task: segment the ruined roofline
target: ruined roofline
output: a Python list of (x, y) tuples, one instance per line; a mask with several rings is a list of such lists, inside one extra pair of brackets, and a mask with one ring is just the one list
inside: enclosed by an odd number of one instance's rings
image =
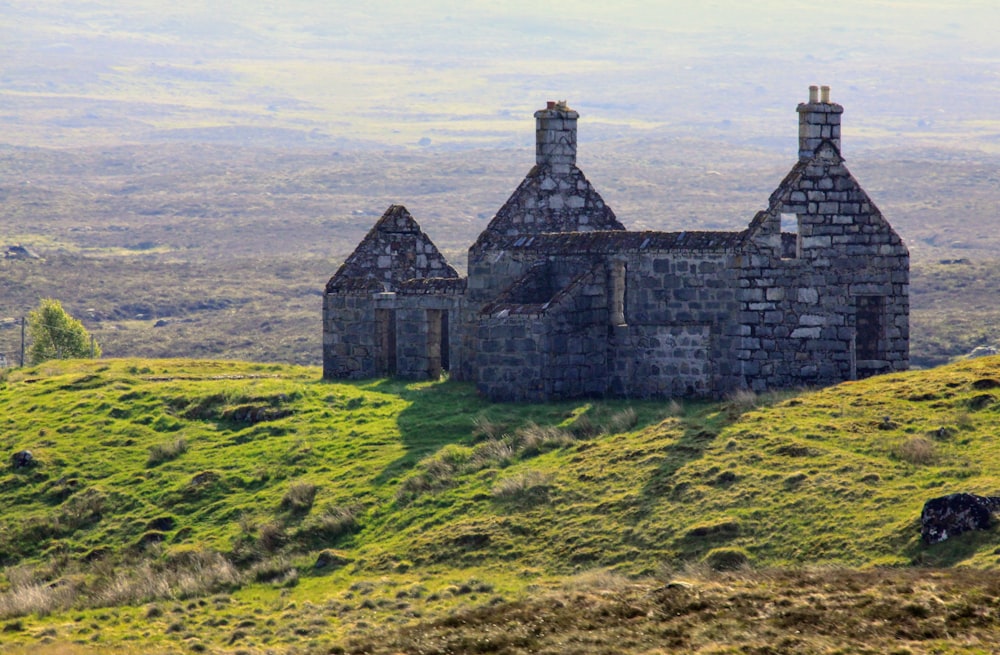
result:
[(452, 294), (463, 294), (467, 288), (467, 277), (442, 277), (440, 278), (416, 278), (403, 281), (397, 287), (397, 292), (401, 295), (414, 295), (447, 293)]
[(327, 286), (327, 293), (342, 295), (369, 295), (373, 293), (395, 293), (399, 295), (464, 294), (467, 288), (467, 277), (414, 278), (401, 281), (391, 286), (383, 283), (373, 276), (360, 279), (345, 279)]
[(522, 181), (491, 219), (472, 249), (491, 234), (504, 235), (555, 232), (625, 229), (611, 209), (576, 164), (576, 125), (579, 114), (568, 107), (564, 101), (549, 101), (546, 108), (535, 113), (536, 125), (536, 162)]
[(496, 236), (482, 244), (482, 249), (499, 250), (527, 250), (568, 255), (583, 254), (609, 254), (630, 252), (679, 251), (711, 251), (726, 252), (738, 249), (744, 245), (747, 231), (691, 231), (669, 232), (646, 231), (607, 230), (583, 232), (558, 232), (511, 236)]
[(533, 277), (546, 275), (545, 265), (537, 265), (533, 267), (498, 296), (495, 301), (484, 306), (479, 312), (480, 316), (489, 316), (495, 318), (501, 318), (506, 315), (525, 316), (540, 316), (552, 309), (557, 308), (564, 299), (570, 296), (571, 292), (585, 280), (593, 275), (603, 265), (598, 263), (593, 265), (588, 269), (572, 278), (564, 287), (554, 290), (546, 300), (538, 302), (517, 302), (515, 299), (519, 291), (530, 283)]

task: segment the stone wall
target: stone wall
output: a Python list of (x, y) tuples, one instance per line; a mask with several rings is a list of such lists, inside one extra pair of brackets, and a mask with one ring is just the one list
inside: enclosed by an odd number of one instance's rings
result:
[(362, 379), (377, 376), (375, 357), (376, 347), (375, 308), (371, 293), (357, 294), (329, 294), (324, 295), (323, 312), (323, 377), (327, 379)]
[(634, 254), (626, 258), (625, 324), (614, 329), (611, 360), (614, 364), (614, 374), (609, 382), (612, 393), (634, 397), (697, 396), (721, 395), (742, 385), (741, 370), (732, 357), (739, 335), (738, 317), (739, 307), (736, 288), (738, 272), (733, 266), (735, 260), (732, 248), (722, 246), (717, 251), (674, 249), (652, 253)]
[(612, 354), (610, 358), (613, 368), (609, 377), (608, 393), (615, 396), (641, 398), (709, 397), (719, 393), (716, 387), (717, 369), (717, 346), (713, 341), (713, 325), (636, 325), (618, 326), (613, 329)]
[(476, 364), (478, 390), (488, 397), (506, 400), (539, 400), (556, 397), (571, 397), (600, 395), (606, 392), (608, 343), (608, 303), (605, 267), (597, 264), (560, 287), (551, 297), (535, 303), (500, 302), (489, 305), (477, 321), (478, 350)]
[[(508, 240), (502, 250), (485, 252), (470, 271), (470, 285), (480, 276), (509, 285), (482, 309), (476, 333), (480, 355), (474, 368), (483, 394), (512, 400), (509, 392), (499, 388), (505, 379), (533, 379), (532, 393), (555, 397), (587, 395), (618, 395), (638, 397), (705, 396), (740, 387), (742, 381), (738, 364), (732, 356), (739, 338), (735, 245), (741, 235), (704, 233), (674, 234), (606, 232), (587, 235), (546, 235), (527, 240)], [(513, 350), (502, 345), (510, 336), (504, 325), (525, 321), (530, 315), (532, 328), (519, 326), (517, 340), (533, 335), (530, 348), (522, 341), (510, 342)], [(624, 285), (614, 283), (615, 270), (624, 276)], [(509, 282), (515, 273), (524, 271), (521, 277)], [(536, 374), (527, 369), (542, 366)]]

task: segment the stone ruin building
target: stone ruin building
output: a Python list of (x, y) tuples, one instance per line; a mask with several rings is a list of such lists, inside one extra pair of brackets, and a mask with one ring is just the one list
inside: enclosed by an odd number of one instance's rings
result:
[(829, 87), (810, 87), (809, 102), (799, 104), (798, 160), (744, 231), (629, 232), (576, 165), (577, 113), (561, 101), (536, 112), (536, 164), (468, 250), (468, 277), (460, 277), (402, 205), (391, 206), (325, 286), (323, 315), (323, 362), (325, 379), (354, 379), (394, 376), (410, 379), (435, 379), (447, 370), (452, 378), (474, 382), (482, 395), (500, 401), (541, 401), (582, 396), (657, 397), (719, 397), (741, 389), (761, 391), (807, 385), (824, 385), (908, 368), (908, 250), (845, 165), (840, 146), (842, 106), (829, 101)]

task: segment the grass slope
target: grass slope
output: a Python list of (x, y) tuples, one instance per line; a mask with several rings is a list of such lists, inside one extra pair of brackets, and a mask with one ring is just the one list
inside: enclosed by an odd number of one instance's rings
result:
[[(0, 473), (0, 611), (4, 644), (79, 643), (139, 648), (138, 652), (380, 652), (378, 648), (427, 652), (559, 652), (557, 634), (537, 629), (518, 644), (504, 638), (475, 648), (445, 641), (437, 651), (425, 642), (447, 626), (455, 637), (488, 631), (489, 618), (552, 610), (551, 619), (571, 631), (583, 630), (579, 613), (561, 611), (581, 594), (590, 610), (612, 617), (590, 641), (594, 653), (615, 646), (619, 620), (656, 616), (655, 583), (623, 581), (657, 579), (705, 561), (718, 567), (747, 561), (758, 573), (706, 574), (672, 589), (699, 589), (673, 613), (700, 624), (726, 595), (761, 593), (760, 606), (791, 599), (802, 578), (763, 571), (809, 567), (998, 567), (996, 531), (969, 534), (929, 548), (919, 542), (919, 510), (927, 499), (953, 492), (997, 493), (1000, 460), (992, 446), (1000, 381), (1000, 359), (984, 358), (942, 368), (847, 383), (824, 390), (769, 397), (740, 396), (723, 403), (569, 402), (540, 405), (490, 405), (464, 384), (378, 381), (345, 384), (320, 381), (317, 369), (235, 362), (170, 360), (58, 362), (7, 373), (0, 383), (0, 441), (7, 459)], [(819, 576), (809, 582), (829, 596), (849, 577), (857, 588), (841, 608), (868, 617), (864, 595), (878, 587), (905, 590), (930, 618), (948, 613), (924, 597), (962, 596), (956, 573), (937, 584), (907, 570)], [(734, 628), (748, 611), (695, 634), (683, 623), (643, 625), (655, 634), (674, 629), (684, 648), (720, 645), (740, 634), (746, 643), (774, 643), (774, 634)], [(9, 456), (30, 449), (37, 465), (14, 469)], [(802, 650), (837, 642), (839, 625), (819, 640), (798, 643)], [(365, 637), (395, 625), (408, 626), (395, 640)], [(929, 646), (944, 633), (914, 631), (907, 637)], [(991, 619), (968, 624), (970, 637), (997, 627)], [(979, 579), (976, 596), (995, 602), (996, 591)], [(799, 630), (798, 619), (775, 622), (769, 629)], [(893, 636), (873, 630), (871, 641)]]

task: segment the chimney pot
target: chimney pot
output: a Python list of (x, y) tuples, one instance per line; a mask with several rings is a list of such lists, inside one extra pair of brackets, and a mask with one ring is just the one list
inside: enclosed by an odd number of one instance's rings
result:
[(840, 151), (841, 145), (840, 136), (841, 116), (843, 112), (843, 106), (830, 102), (829, 93), (830, 86), (810, 86), (810, 98), (808, 103), (799, 103), (797, 110), (799, 117), (799, 158), (801, 162), (812, 158), (818, 147), (825, 141), (829, 141)]
[(535, 112), (536, 124), (536, 164), (550, 167), (556, 175), (567, 175), (576, 164), (577, 112), (569, 108), (565, 101), (547, 101), (546, 108)]

